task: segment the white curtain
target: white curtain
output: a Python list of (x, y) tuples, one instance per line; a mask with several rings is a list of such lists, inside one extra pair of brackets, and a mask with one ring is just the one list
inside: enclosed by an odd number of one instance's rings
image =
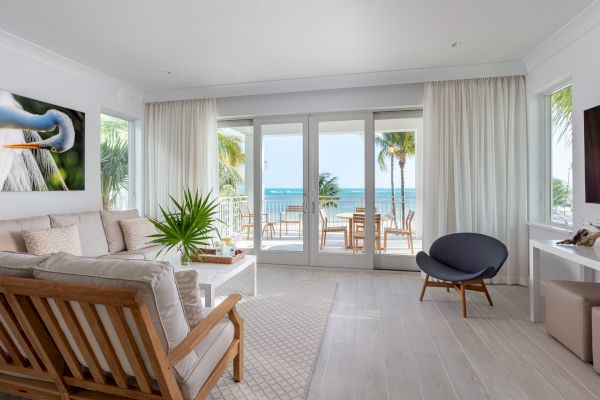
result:
[(425, 87), (424, 112), (424, 243), (426, 249), (437, 238), (448, 233), (461, 232), (477, 232), (494, 236), (507, 245), (510, 256), (494, 283), (527, 284), (528, 268), (527, 203), (527, 148), (525, 80), (523, 76), (508, 77), (426, 83)]
[(146, 216), (159, 217), (161, 205), (166, 209), (170, 203), (169, 195), (180, 200), (185, 189), (189, 188), (193, 191), (197, 189), (205, 194), (212, 190), (214, 195), (218, 196), (217, 122), (216, 99), (203, 99), (150, 103), (145, 106), (145, 128), (144, 146), (145, 150), (144, 183), (144, 212)]

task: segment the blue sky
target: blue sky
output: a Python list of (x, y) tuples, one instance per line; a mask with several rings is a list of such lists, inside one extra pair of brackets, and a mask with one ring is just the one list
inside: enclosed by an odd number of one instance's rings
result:
[[(320, 134), (319, 153), (319, 173), (327, 172), (337, 177), (340, 188), (364, 188), (364, 138), (362, 134), (356, 133)], [(288, 135), (264, 135), (263, 140), (264, 164), (263, 185), (267, 188), (298, 188), (302, 186), (302, 136), (290, 134)], [(389, 164), (387, 171), (381, 171), (377, 164), (375, 170), (375, 182), (377, 188), (390, 188), (390, 177)], [(415, 157), (409, 157), (405, 171), (406, 188), (415, 188)], [(399, 187), (400, 181), (399, 168), (396, 161), (394, 173), (396, 186)], [(231, 129), (227, 129), (228, 134)]]
[[(338, 177), (339, 186), (343, 188), (364, 188), (364, 139), (362, 134), (343, 133), (341, 134), (321, 135), (319, 141), (319, 173), (327, 172), (334, 176)], [(287, 136), (265, 137), (263, 146), (266, 165), (263, 177), (264, 186), (270, 188), (296, 188), (302, 186), (302, 152), (297, 150), (302, 148), (302, 141), (300, 136), (288, 135)], [(381, 171), (377, 164), (375, 174), (376, 188), (390, 188), (390, 172), (388, 163), (388, 171)], [(405, 173), (406, 187), (415, 187), (415, 158), (411, 157), (407, 162)], [(400, 184), (399, 168), (396, 163), (394, 172), (396, 185)]]

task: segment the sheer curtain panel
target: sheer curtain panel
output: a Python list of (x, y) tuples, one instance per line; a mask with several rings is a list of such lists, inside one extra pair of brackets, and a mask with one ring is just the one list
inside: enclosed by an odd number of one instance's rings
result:
[(144, 211), (147, 216), (158, 217), (160, 213), (159, 206), (168, 207), (170, 203), (169, 194), (179, 200), (186, 188), (206, 193), (214, 189), (214, 195), (218, 196), (217, 124), (216, 99), (202, 99), (151, 103), (145, 105), (145, 129), (144, 146), (145, 150), (144, 191)]
[(525, 79), (521, 76), (426, 83), (425, 87), (424, 106), (424, 216), (424, 244), (426, 249), (437, 238), (448, 233), (461, 232), (478, 232), (496, 237), (507, 245), (510, 258), (493, 282), (527, 285), (528, 267), (527, 199), (527, 143)]

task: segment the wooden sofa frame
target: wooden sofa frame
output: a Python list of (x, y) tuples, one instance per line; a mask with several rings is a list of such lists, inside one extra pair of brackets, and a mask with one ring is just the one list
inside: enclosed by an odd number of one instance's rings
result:
[[(242, 299), (239, 294), (229, 296), (195, 327), (177, 347), (167, 355), (157, 334), (140, 292), (134, 290), (8, 277), (0, 277), (0, 314), (10, 330), (0, 323), (0, 342), (6, 351), (0, 350), (0, 391), (31, 399), (120, 399), (151, 400), (167, 399), (178, 400), (183, 398), (172, 367), (189, 353), (203, 340), (213, 327), (227, 315), (233, 323), (235, 331), (233, 340), (195, 398), (204, 400), (229, 365), (233, 361), (233, 380), (240, 381), (243, 377), (243, 321), (234, 307)], [(124, 371), (94, 305), (104, 305), (135, 376), (129, 378)], [(110, 375), (103, 371), (74, 312), (73, 302), (79, 305), (110, 369)], [(48, 299), (54, 301), (87, 363), (87, 369), (81, 365), (51, 310)], [(124, 309), (130, 310), (149, 359), (156, 381), (154, 382), (142, 359), (140, 351), (123, 313)], [(22, 357), (19, 347), (28, 356)]]

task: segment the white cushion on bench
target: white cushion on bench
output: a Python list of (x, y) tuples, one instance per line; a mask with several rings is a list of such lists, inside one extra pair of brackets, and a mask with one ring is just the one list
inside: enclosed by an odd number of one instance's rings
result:
[[(32, 269), (37, 279), (124, 288), (139, 290), (148, 309), (155, 328), (167, 354), (175, 348), (187, 335), (190, 331), (176, 285), (174, 275), (174, 268), (167, 262), (109, 259), (96, 259), (72, 256), (64, 253), (49, 256), (47, 260)], [(233, 324), (227, 319), (223, 319), (195, 349), (175, 366), (175, 375), (186, 400), (194, 398), (222, 356), (233, 339)], [(133, 374), (104, 307), (97, 306), (98, 312), (124, 370), (129, 376)], [(78, 307), (74, 307), (74, 311), (103, 369), (109, 373), (108, 366), (98, 346), (95, 342), (86, 321)], [(71, 346), (76, 350), (77, 346), (55, 306), (51, 304), (54, 313)], [(137, 334), (133, 334), (148, 371), (152, 371), (147, 354)], [(126, 319), (133, 332), (138, 333), (130, 313), (125, 312)], [(78, 349), (75, 353), (81, 365), (87, 365)]]

